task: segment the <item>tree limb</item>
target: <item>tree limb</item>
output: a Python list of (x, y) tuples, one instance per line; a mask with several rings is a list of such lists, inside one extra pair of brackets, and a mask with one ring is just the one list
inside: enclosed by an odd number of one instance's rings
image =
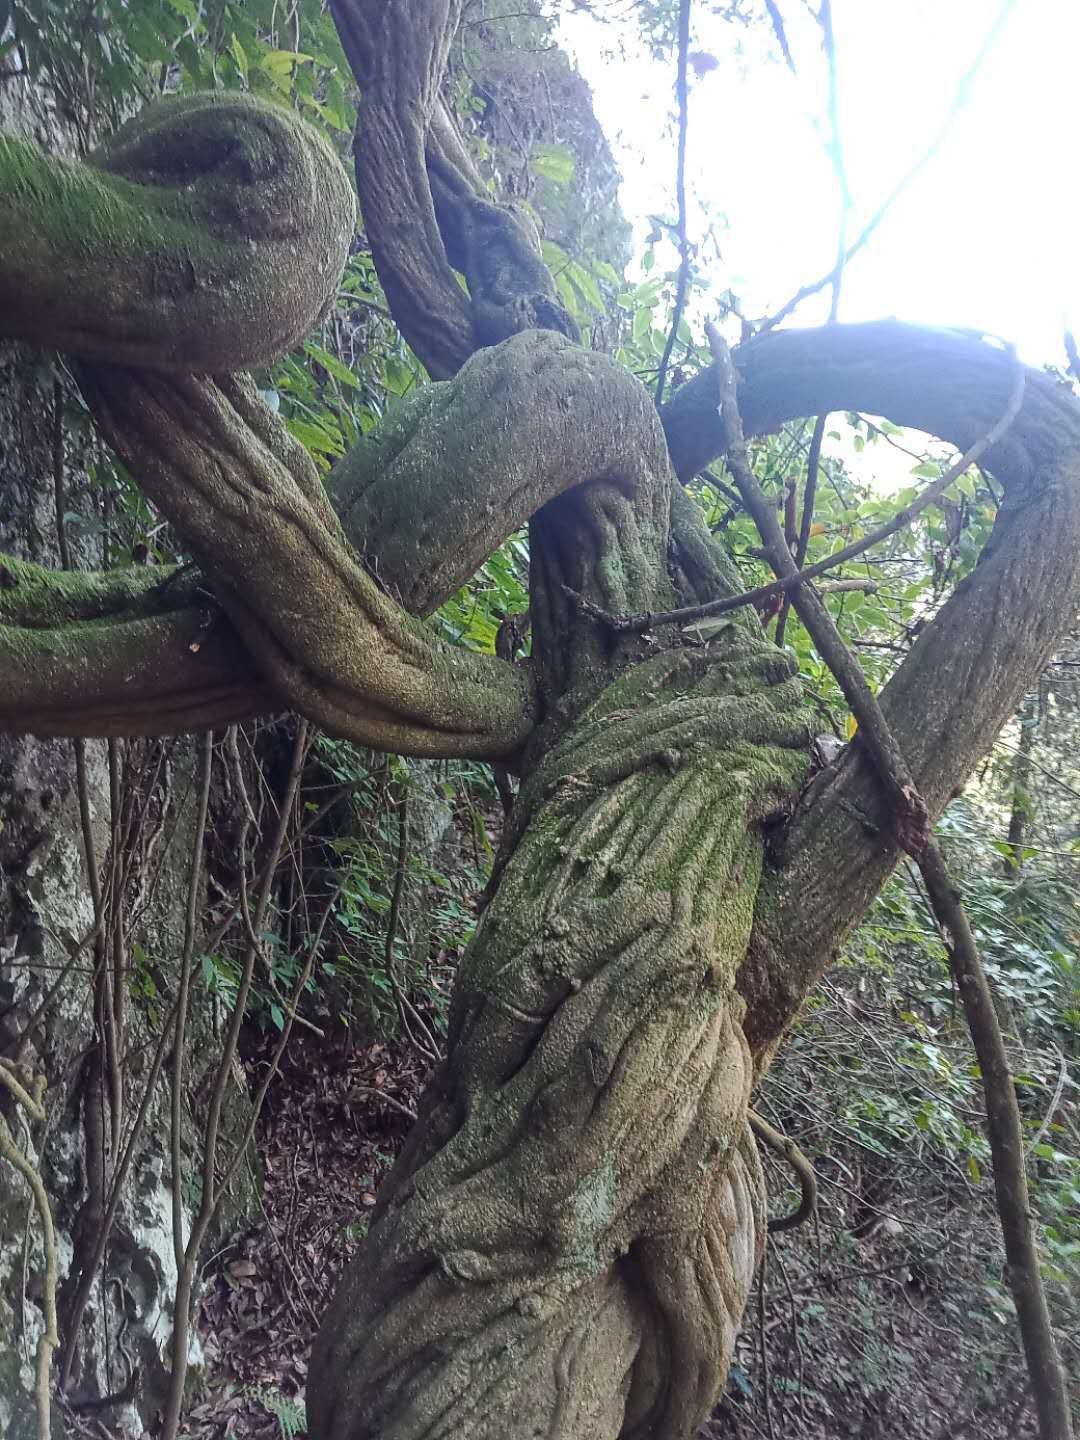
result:
[[(991, 427), (914, 500), (865, 535), (809, 566), (800, 569), (799, 554), (806, 554), (800, 535), (798, 553), (783, 565), (786, 572), (777, 580), (740, 595), (664, 613), (654, 613), (637, 616), (599, 616), (612, 630), (622, 632), (638, 631), (664, 624), (682, 623), (716, 615), (781, 594), (790, 595), (796, 588), (877, 545), (911, 523), (921, 512), (939, 500), (951, 484), (972, 466), (1005, 435), (1021, 409), (1025, 385), (1025, 369), (1016, 362), (1015, 352), (1010, 348), (1014, 369), (1014, 379), (1005, 409)], [(808, 533), (805, 516), (812, 513), (813, 497), (812, 480), (816, 480), (816, 462), (812, 461), (808, 475), (804, 514), (804, 530)], [(785, 554), (790, 552), (777, 524), (776, 529)], [(778, 568), (775, 556), (771, 555), (774, 569)], [(820, 430), (815, 426), (815, 440)]]
[(676, 172), (677, 222), (679, 261), (675, 300), (671, 322), (656, 380), (654, 399), (658, 408), (662, 403), (669, 364), (684, 311), (690, 273), (690, 247), (687, 230), (686, 171), (686, 155), (688, 132), (688, 83), (687, 68), (690, 31), (691, 0), (680, 0), (678, 23), (678, 49), (676, 91), (678, 110), (677, 166)]
[[(1008, 1277), (1018, 1315), (1043, 1440), (1071, 1440), (1072, 1432), (1064, 1375), (1057, 1352), (1041, 1279), (1028, 1206), (1022, 1133), (1014, 1088), (989, 989), (970, 926), (930, 831), (929, 814), (903, 754), (858, 665), (824, 608), (801, 586), (793, 591), (793, 602), (818, 651), (830, 667), (859, 723), (859, 734), (895, 804), (897, 840), (920, 864), (935, 915), (946, 934), (980, 1065), (994, 1165), (995, 1184), (1009, 1267)], [(709, 333), (720, 379), (720, 414), (725, 431), (728, 466), (778, 571), (794, 572), (795, 564), (774, 511), (750, 470), (735, 395), (735, 377), (729, 353), (713, 328)]]
[(514, 753), (531, 729), (533, 703), (527, 674), (496, 659), (449, 647), (410, 617), (379, 588), (347, 544), (309, 456), (259, 400), (251, 382), (237, 378), (169, 377), (101, 366), (82, 375), (83, 391), (105, 435), (160, 509), (170, 517), (202, 559), (222, 605), (283, 702), (316, 720), (332, 733), (400, 752), (434, 755)]

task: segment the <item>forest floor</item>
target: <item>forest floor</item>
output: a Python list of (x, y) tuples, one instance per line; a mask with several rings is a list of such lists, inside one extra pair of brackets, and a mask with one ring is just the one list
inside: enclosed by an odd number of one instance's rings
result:
[(340, 1273), (366, 1231), (365, 1215), (375, 1206), (375, 1192), (401, 1146), (427, 1074), (410, 1045), (393, 1043), (340, 1050), (302, 1032), (291, 1040), (262, 1112), (257, 1140), (264, 1176), (262, 1223), (236, 1238), (213, 1259), (201, 1309), (200, 1332), (206, 1359), (207, 1388), (186, 1417), (186, 1440), (290, 1440), (298, 1433), (310, 1342)]
[[(221, 1249), (210, 1266), (201, 1313), (201, 1336), (206, 1355), (206, 1384), (185, 1425), (186, 1440), (290, 1440), (303, 1433), (302, 1402), (310, 1340), (340, 1272), (360, 1242), (379, 1182), (401, 1146), (426, 1075), (412, 1048), (398, 1042), (337, 1051), (305, 1033), (292, 1043), (264, 1110), (258, 1141), (265, 1177), (262, 1222)], [(952, 1263), (943, 1287), (940, 1268), (915, 1265), (910, 1246), (892, 1230), (860, 1242), (819, 1229), (771, 1243), (764, 1310), (753, 1296), (723, 1402), (701, 1434), (711, 1440), (841, 1440), (1010, 1440), (1035, 1434), (1020, 1371), (977, 1376), (970, 1363), (971, 1339), (957, 1297), (966, 1305), (962, 1275)], [(976, 1239), (961, 1222), (953, 1234), (954, 1260)], [(769, 1369), (761, 1367), (763, 1335)]]

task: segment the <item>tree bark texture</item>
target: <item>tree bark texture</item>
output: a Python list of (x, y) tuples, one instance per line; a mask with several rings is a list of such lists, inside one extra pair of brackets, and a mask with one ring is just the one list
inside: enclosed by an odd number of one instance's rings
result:
[(28, 142), (0, 135), (0, 313), (4, 335), (83, 356), (168, 370), (224, 372), (269, 362), (304, 337), (327, 303), (344, 265), (355, 224), (355, 201), (339, 162), (324, 140), (287, 110), (252, 98), (216, 94), (164, 99), (124, 126), (87, 165), (46, 155)]

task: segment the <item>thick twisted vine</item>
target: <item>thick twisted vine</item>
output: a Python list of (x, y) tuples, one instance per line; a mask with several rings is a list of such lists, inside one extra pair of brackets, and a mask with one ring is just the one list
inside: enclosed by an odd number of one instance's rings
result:
[(804, 777), (809, 729), (791, 659), (756, 638), (656, 656), (610, 685), (527, 780), (514, 809), (508, 859), (456, 983), (448, 1060), (398, 1166), (382, 1192), (370, 1238), (342, 1284), (316, 1345), (308, 1394), (312, 1433), (326, 1440), (468, 1434), (474, 1440), (515, 1433), (514, 1418), (528, 1412), (531, 1432), (576, 1438), (688, 1433), (715, 1402), (764, 1237), (763, 1189), (746, 1117), (752, 1068), (733, 980), (748, 937), (762, 857), (760, 822)]
[[(331, 11), (361, 92), (356, 141), (357, 186), (378, 272), (398, 326), (435, 379), (453, 375), (478, 346), (492, 345), (527, 328), (551, 329), (577, 339), (577, 327), (562, 305), (528, 222), (508, 207), (493, 204), (487, 197), (439, 91), (449, 49), (461, 18), (461, 0), (333, 0)], [(463, 293), (454, 276), (455, 267), (465, 276), (469, 294)]]
[(414, 754), (509, 754), (520, 748), (534, 721), (527, 673), (498, 660), (445, 645), (383, 592), (346, 541), (309, 456), (259, 400), (251, 382), (236, 378), (173, 377), (107, 367), (83, 370), (83, 389), (107, 438), (199, 556), (223, 608), (281, 699), (337, 734), (385, 749)]
[[(202, 572), (69, 577), (9, 561), (0, 572), (0, 638), (10, 662), (0, 712), (5, 722), (57, 733), (191, 727), (291, 702), (336, 732), (419, 753), (507, 753), (521, 746), (535, 715), (527, 675), (503, 662), (444, 647), (402, 615), (391, 594), (415, 614), (426, 613), (464, 582), (503, 535), (564, 489), (583, 492), (570, 517), (583, 563), (599, 571), (597, 600), (619, 605), (639, 594), (662, 597), (669, 480), (662, 434), (642, 388), (607, 359), (577, 349), (556, 335), (531, 333), (476, 356), (451, 383), (423, 389), (334, 473), (330, 489), (344, 523), (340, 526), (308, 457), (241, 381), (193, 379), (98, 367), (83, 370), (84, 389), (112, 443), (205, 562)], [(602, 533), (589, 542), (588, 514), (598, 506), (619, 511), (624, 535), (642, 527), (646, 541), (628, 547), (623, 566), (599, 564)]]
[[(544, 324), (545, 281), (519, 253), (518, 231), (484, 209), (440, 109), (438, 85), (458, 5), (451, 0), (338, 0), (336, 15), (365, 89), (357, 154), (368, 227), (391, 304), (432, 373), (456, 378), (420, 392), (331, 477), (331, 507), (310, 464), (239, 380), (192, 378), (265, 358), (315, 317), (334, 267), (321, 245), (351, 219), (351, 201), (315, 234), (262, 203), (261, 179), (278, 174), (275, 123), (247, 105), (237, 130), (223, 101), (172, 112), (182, 132), (176, 153), (152, 116), (92, 180), (5, 143), (0, 155), (2, 195), (63, 266), (55, 292), (35, 272), (26, 240), (0, 229), (0, 326), (89, 356), (86, 391), (114, 444), (188, 541), (203, 570), (57, 581), (30, 567), (0, 567), (0, 644), (6, 664), (0, 723), (11, 728), (190, 728), (289, 701), (336, 732), (426, 754), (524, 752), (533, 772), (514, 811), (514, 845), (458, 987), (451, 1057), (378, 1212), (374, 1245), (346, 1281), (315, 1355), (313, 1435), (513, 1434), (538, 1425), (551, 1435), (687, 1434), (717, 1392), (762, 1235), (760, 1180), (744, 1123), (748, 1088), (811, 982), (894, 863), (879, 792), (855, 745), (800, 797), (783, 867), (762, 872), (760, 819), (802, 780), (804, 728), (786, 659), (735, 634), (729, 648), (654, 660), (594, 698), (649, 642), (608, 636), (566, 599), (569, 588), (606, 610), (659, 608), (742, 589), (670, 475), (662, 437), (641, 387), (556, 336), (520, 335), (464, 364), (474, 346), (524, 324)], [(882, 701), (932, 813), (982, 752), (1080, 600), (1080, 419), (1075, 402), (1035, 375), (1010, 435), (986, 459), (1009, 489), (985, 558), (925, 633)], [(1012, 372), (1006, 356), (973, 338), (886, 325), (767, 336), (736, 353), (747, 430), (757, 434), (797, 415), (857, 407), (969, 444), (1001, 410)], [(419, 615), (460, 584), (499, 541), (531, 515), (535, 684), (489, 658), (452, 656), (393, 602)], [(664, 407), (664, 427), (677, 474), (687, 478), (722, 448), (709, 376)], [(72, 235), (49, 205), (59, 192), (79, 203), (86, 187), (95, 221)], [(303, 304), (276, 312), (280, 289), (306, 273)], [(327, 151), (317, 150), (311, 174), (326, 160), (329, 192), (348, 195)], [(507, 243), (490, 268), (481, 240), (489, 223)], [(37, 284), (43, 323), (32, 322), (21, 296)], [(474, 293), (466, 298), (449, 267), (461, 263)]]

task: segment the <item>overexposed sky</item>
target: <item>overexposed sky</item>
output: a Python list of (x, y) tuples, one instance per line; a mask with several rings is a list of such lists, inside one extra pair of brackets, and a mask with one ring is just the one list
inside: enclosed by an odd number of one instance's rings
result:
[[(1029, 363), (1064, 362), (1061, 338), (1065, 314), (1080, 328), (1080, 0), (1016, 0), (937, 156), (909, 188), (845, 276), (839, 319), (853, 321), (890, 315), (916, 322), (979, 328), (1014, 340)], [(703, 244), (702, 263), (717, 291), (733, 285), (751, 316), (765, 314), (831, 267), (836, 254), (838, 187), (826, 150), (827, 75), (819, 35), (802, 0), (780, 0), (799, 73), (796, 80), (776, 57), (769, 33), (723, 25), (697, 4), (692, 48), (709, 53), (719, 63), (691, 85), (688, 172), (691, 238)], [(852, 207), (848, 234), (852, 238), (935, 133), (999, 11), (1003, 0), (833, 0), (842, 132)], [(674, 217), (674, 66), (651, 61), (633, 42), (632, 13), (624, 26), (602, 25), (580, 11), (565, 14), (561, 35), (594, 90), (596, 108), (624, 176), (622, 206), (642, 238), (650, 211)], [(807, 302), (790, 324), (819, 324), (828, 311), (825, 299)], [(619, 34), (630, 41), (626, 59), (612, 59), (612, 41)]]

